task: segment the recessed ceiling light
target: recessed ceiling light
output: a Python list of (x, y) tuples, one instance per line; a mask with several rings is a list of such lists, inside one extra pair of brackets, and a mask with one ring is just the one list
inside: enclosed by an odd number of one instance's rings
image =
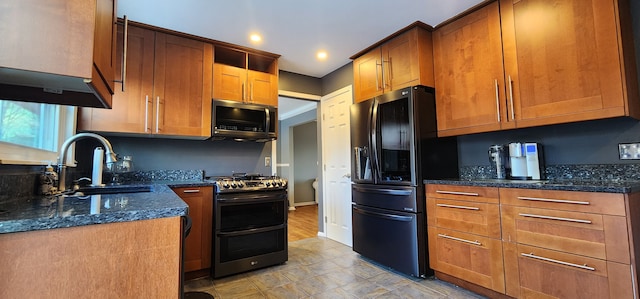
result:
[(325, 51), (318, 51), (316, 55), (317, 59), (320, 60), (325, 60), (328, 56), (327, 52)]
[(261, 42), (262, 38), (259, 34), (256, 33), (254, 33), (250, 35), (250, 40), (255, 43)]

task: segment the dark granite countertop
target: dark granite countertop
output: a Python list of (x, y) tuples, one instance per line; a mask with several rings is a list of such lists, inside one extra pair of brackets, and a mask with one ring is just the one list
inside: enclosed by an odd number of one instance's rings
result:
[(212, 182), (192, 180), (184, 181), (169, 181), (137, 182), (125, 186), (130, 187), (148, 186), (151, 192), (127, 192), (96, 195), (90, 195), (82, 197), (44, 196), (18, 197), (0, 201), (0, 234), (5, 233), (21, 232), (87, 225), (152, 219), (168, 217), (183, 216), (188, 214), (188, 205), (172, 191), (170, 187), (182, 187), (213, 186)]
[(554, 180), (532, 181), (504, 180), (492, 179), (441, 179), (437, 180), (424, 180), (424, 184), (445, 184), (454, 185), (477, 186), (508, 188), (519, 188), (549, 190), (574, 191), (593, 192), (616, 193), (627, 193), (640, 192), (640, 181), (634, 180)]

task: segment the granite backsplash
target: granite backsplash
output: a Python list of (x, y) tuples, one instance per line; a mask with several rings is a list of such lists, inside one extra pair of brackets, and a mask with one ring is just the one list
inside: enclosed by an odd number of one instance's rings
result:
[[(640, 164), (583, 164), (579, 165), (546, 165), (545, 172), (545, 178), (551, 180), (569, 180), (592, 181), (636, 181), (640, 180)], [(494, 174), (491, 170), (490, 166), (485, 165), (479, 166), (464, 166), (459, 169), (459, 178), (468, 180), (479, 179), (486, 179), (495, 178)]]

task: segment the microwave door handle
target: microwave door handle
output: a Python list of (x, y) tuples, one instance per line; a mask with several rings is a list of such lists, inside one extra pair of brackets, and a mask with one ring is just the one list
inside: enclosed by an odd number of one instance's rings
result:
[(265, 118), (266, 122), (265, 127), (265, 133), (268, 134), (270, 130), (270, 113), (269, 108), (265, 107), (264, 109), (266, 117)]

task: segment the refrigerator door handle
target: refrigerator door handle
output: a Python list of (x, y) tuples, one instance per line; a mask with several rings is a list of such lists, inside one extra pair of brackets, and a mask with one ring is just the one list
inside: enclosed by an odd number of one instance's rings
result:
[(379, 166), (378, 144), (377, 142), (378, 138), (377, 134), (378, 126), (378, 110), (379, 104), (378, 100), (374, 97), (373, 101), (371, 121), (371, 131), (369, 135), (370, 137), (370, 142), (372, 166), (372, 171), (375, 177), (374, 183), (381, 181), (381, 170)]
[(360, 209), (354, 206), (353, 209), (354, 212), (362, 214), (380, 218), (396, 221), (409, 222), (413, 221), (414, 217), (410, 216), (405, 216), (390, 214), (373, 212)]
[(360, 192), (374, 193), (387, 195), (400, 196), (408, 196), (412, 194), (414, 190), (407, 190), (409, 189), (404, 190), (392, 189), (370, 188), (366, 188), (357, 186), (353, 186), (353, 189)]

